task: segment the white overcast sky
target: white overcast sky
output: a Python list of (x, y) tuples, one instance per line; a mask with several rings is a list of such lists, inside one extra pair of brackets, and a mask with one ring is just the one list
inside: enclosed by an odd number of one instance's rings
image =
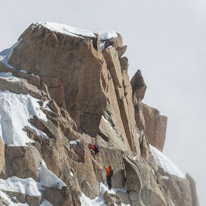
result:
[(16, 40), (19, 36), (32, 22), (43, 21), (49, 21), (62, 23), (77, 27), (95, 31), (111, 30), (118, 31), (124, 37), (124, 43), (128, 45), (128, 49), (126, 55), (129, 59), (130, 66), (129, 69), (130, 78), (135, 73), (137, 69), (141, 69), (143, 76), (148, 87), (145, 98), (143, 102), (160, 110), (161, 114), (168, 116), (168, 126), (167, 135), (164, 152), (184, 173), (188, 172), (193, 176), (197, 183), (197, 188), (201, 206), (206, 205), (205, 185), (206, 185), (206, 120), (206, 42), (206, 0), (200, 0), (106, 0), (102, 1), (94, 0), (54, 0), (37, 0), (33, 1), (29, 0), (8, 0), (6, 1), (1, 1), (0, 20), (1, 18), (0, 35), (0, 50), (10, 47)]

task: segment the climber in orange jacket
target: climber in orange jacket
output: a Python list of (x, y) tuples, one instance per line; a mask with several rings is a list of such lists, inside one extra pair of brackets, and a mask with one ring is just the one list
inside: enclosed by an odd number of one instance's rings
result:
[(110, 191), (112, 187), (112, 180), (111, 179), (113, 175), (113, 170), (111, 165), (107, 168), (104, 167), (107, 173), (106, 175), (107, 179), (107, 184)]

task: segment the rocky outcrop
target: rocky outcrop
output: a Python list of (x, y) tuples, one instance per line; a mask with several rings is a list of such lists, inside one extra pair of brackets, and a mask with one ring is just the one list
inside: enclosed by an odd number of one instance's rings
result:
[(142, 131), (143, 131), (145, 136), (149, 143), (161, 151), (162, 151), (164, 146), (166, 134), (167, 124), (167, 117), (160, 114), (158, 110), (142, 103), (142, 99), (144, 98), (146, 89), (147, 88), (140, 70), (138, 70), (133, 77), (131, 81), (132, 90), (133, 96), (133, 100), (135, 111), (135, 117), (137, 125), (141, 132)]
[[(0, 63), (0, 93), (7, 89), (9, 93), (24, 96), (30, 96), (38, 102), (39, 109), (33, 107), (31, 102), (26, 109), (32, 114), (36, 111), (35, 115), (30, 115), (26, 125), (18, 130), (25, 133), (30, 141), (22, 145), (17, 135), (18, 145), (10, 145), (6, 143), (4, 132), (0, 140), (0, 204), (9, 205), (16, 203), (26, 203), (30, 205), (51, 204), (55, 206), (73, 205), (77, 206), (82, 205), (90, 198), (90, 206), (99, 198), (99, 202), (103, 202), (107, 205), (115, 205), (128, 204), (136, 206), (199, 206), (194, 180), (187, 174), (187, 178), (179, 177), (169, 173), (155, 158), (150, 148), (150, 144), (162, 151), (165, 141), (167, 118), (159, 114), (159, 111), (142, 103), (146, 90), (146, 86), (140, 71), (137, 72), (130, 82), (128, 74), (128, 59), (123, 56), (128, 46), (123, 46), (123, 40), (120, 34), (114, 33), (112, 37), (108, 34), (104, 38), (100, 35), (89, 32), (78, 33), (76, 28), (67, 31), (65, 26), (63, 32), (57, 31), (41, 24), (32, 24), (20, 37), (20, 41)], [(113, 166), (114, 172), (112, 179), (112, 184), (116, 189), (111, 192), (105, 189), (106, 175), (104, 167)], [(88, 143), (99, 144), (100, 153), (96, 154), (88, 148)], [(8, 111), (0, 110), (0, 122), (2, 115), (6, 116)], [(14, 184), (14, 187), (3, 187), (4, 184)], [(15, 184), (21, 185), (22, 190), (16, 189)], [(23, 114), (14, 114), (25, 119)]]
[[(117, 38), (110, 39), (104, 44), (115, 45), (111, 48), (105, 48), (102, 53), (94, 43), (99, 38), (77, 37), (73, 37), (55, 32), (38, 25), (31, 25), (18, 39), (23, 39), (14, 50), (9, 61), (10, 64), (17, 69), (23, 69), (29, 73), (33, 73), (39, 75), (41, 79), (45, 82), (48, 87), (51, 97), (56, 101), (58, 105), (66, 109), (77, 124), (83, 131), (95, 137), (99, 133), (103, 136), (109, 136), (103, 131), (115, 126), (109, 137), (115, 132), (119, 135), (115, 143), (122, 142), (121, 146), (125, 149), (130, 148), (134, 151), (139, 152), (139, 145), (136, 136), (137, 130), (134, 116), (129, 79), (128, 75), (122, 71), (117, 50), (122, 47), (122, 37), (118, 34)], [(27, 60), (26, 62), (20, 57), (24, 56)], [(103, 123), (104, 119), (108, 122)], [(112, 125), (108, 127), (107, 123)]]

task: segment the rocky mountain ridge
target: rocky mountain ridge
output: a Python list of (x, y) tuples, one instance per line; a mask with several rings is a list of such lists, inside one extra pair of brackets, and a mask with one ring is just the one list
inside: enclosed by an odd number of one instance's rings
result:
[[(163, 149), (166, 135), (167, 117), (160, 115), (159, 111), (142, 103), (146, 89), (146, 85), (139, 69), (130, 82), (128, 74), (128, 58), (123, 56), (127, 48), (123, 43), (121, 35), (115, 32), (95, 33), (55, 23), (45, 23), (41, 22), (28, 27), (13, 47), (0, 53), (0, 99), (2, 107), (0, 111), (1, 136), (0, 143), (0, 201), (2, 205), (52, 205), (56, 206), (73, 205), (121, 205), (144, 206), (199, 206), (194, 181), (190, 175), (185, 175), (166, 157), (161, 153)], [(106, 180), (104, 168), (110, 165), (114, 167), (114, 175), (112, 179), (114, 189), (110, 192), (103, 184)], [(88, 147), (89, 142), (100, 146), (100, 151), (96, 156)]]

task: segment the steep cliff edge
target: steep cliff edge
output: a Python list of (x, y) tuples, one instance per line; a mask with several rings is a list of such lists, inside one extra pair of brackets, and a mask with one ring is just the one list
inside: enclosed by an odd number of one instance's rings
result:
[[(135, 74), (130, 83), (128, 72), (128, 59), (123, 56), (127, 48), (123, 43), (121, 35), (115, 32), (95, 33), (55, 23), (37, 23), (28, 27), (13, 47), (0, 53), (0, 101), (2, 106), (0, 110), (0, 164), (0, 205), (52, 205), (57, 206), (76, 205), (116, 205), (153, 206), (199, 206), (194, 181), (189, 175), (185, 176), (168, 158), (161, 153), (163, 149), (166, 135), (167, 117), (160, 115), (159, 111), (142, 103), (146, 89), (144, 81), (140, 71)], [(105, 185), (106, 177), (104, 168), (113, 165), (114, 175), (112, 179), (112, 191), (108, 190)], [(88, 147), (89, 143), (98, 144), (100, 149), (99, 153), (95, 155)]]

